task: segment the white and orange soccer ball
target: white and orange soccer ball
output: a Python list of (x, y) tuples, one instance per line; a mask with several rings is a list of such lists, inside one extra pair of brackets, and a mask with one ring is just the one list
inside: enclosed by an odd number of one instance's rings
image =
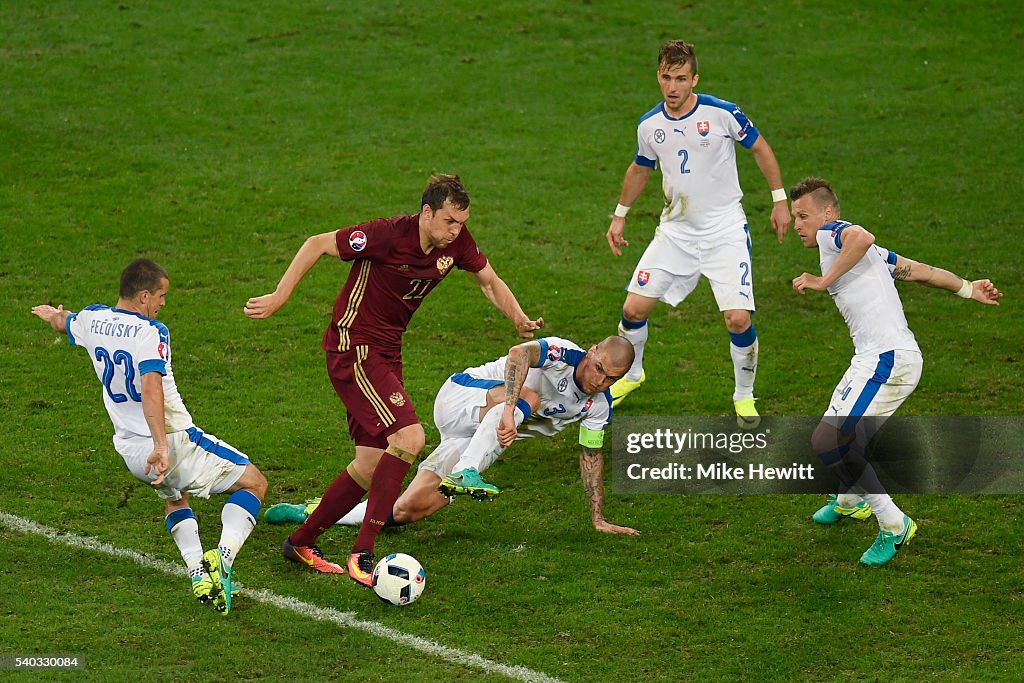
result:
[(411, 556), (403, 553), (394, 553), (380, 560), (377, 564), (372, 574), (372, 586), (378, 597), (382, 600), (391, 604), (402, 606), (412, 603), (422, 594), (425, 586), (425, 571), (419, 562)]

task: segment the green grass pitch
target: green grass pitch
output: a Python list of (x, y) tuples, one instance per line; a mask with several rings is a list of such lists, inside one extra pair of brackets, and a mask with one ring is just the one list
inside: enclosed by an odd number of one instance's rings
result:
[[(1022, 10), (1011, 2), (860, 3), (764, 2), (399, 3), (11, 0), (0, 8), (0, 404), (0, 511), (173, 563), (181, 560), (163, 527), (161, 502), (129, 476), (110, 444), (111, 428), (86, 358), (28, 313), (32, 305), (114, 303), (119, 269), (140, 255), (167, 267), (172, 287), (161, 318), (173, 332), (177, 383), (198, 425), (250, 454), (270, 480), (269, 504), (317, 496), (352, 455), (342, 409), (326, 378), (319, 341), (347, 266), (320, 262), (277, 317), (254, 323), (241, 314), (246, 298), (270, 291), (306, 235), (414, 210), (430, 172), (459, 172), (472, 193), (472, 233), (529, 314), (545, 316), (547, 332), (588, 343), (614, 332), (627, 280), (656, 224), (661, 202), (655, 177), (629, 217), (627, 256), (614, 259), (603, 237), (635, 144), (635, 121), (659, 101), (654, 62), (661, 42), (679, 36), (697, 44), (702, 91), (739, 103), (775, 149), (787, 186), (811, 173), (832, 179), (847, 219), (864, 224), (886, 247), (969, 277), (991, 277), (1007, 294), (1000, 309), (978, 306), (943, 292), (900, 285), (906, 312), (926, 358), (923, 381), (901, 412), (910, 415), (1014, 415), (1023, 403), (1020, 306)], [(637, 538), (600, 536), (591, 529), (578, 476), (575, 429), (555, 439), (517, 444), (488, 474), (506, 491), (493, 505), (460, 502), (425, 522), (380, 537), (380, 549), (411, 553), (425, 565), (429, 586), (420, 602), (399, 611), (347, 581), (300, 572), (277, 555), (286, 528), (258, 525), (236, 566), (244, 584), (337, 610), (491, 660), (564, 680), (1016, 680), (1022, 671), (1021, 500), (1016, 496), (909, 496), (898, 501), (922, 526), (913, 544), (887, 569), (867, 572), (855, 562), (873, 538), (872, 522), (819, 529), (808, 520), (820, 499), (806, 496), (606, 496), (606, 517), (644, 532)], [(184, 579), (0, 526), (0, 654), (79, 653), (89, 669), (53, 675), (73, 680), (506, 680), (500, 673), (447, 662), (386, 640), (244, 598), (226, 621), (192, 601)], [(789, 280), (818, 263), (792, 233), (778, 246), (769, 229), (770, 194), (750, 154), (737, 151), (753, 241), (761, 358), (757, 389), (762, 413), (819, 415), (853, 352), (848, 333), (828, 296), (793, 294)], [(623, 405), (623, 415), (726, 415), (731, 409), (727, 335), (706, 283), (678, 309), (658, 307), (651, 319), (646, 385)], [(496, 357), (515, 342), (513, 330), (461, 273), (428, 297), (405, 338), (408, 391), (428, 424), (433, 393), (450, 373)], [(221, 498), (194, 504), (207, 546), (217, 541)], [(322, 539), (328, 556), (341, 557), (354, 531), (338, 528)]]

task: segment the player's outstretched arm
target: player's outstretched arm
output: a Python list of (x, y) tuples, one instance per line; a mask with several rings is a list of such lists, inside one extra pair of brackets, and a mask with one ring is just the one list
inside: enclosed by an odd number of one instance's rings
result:
[(839, 257), (834, 261), (827, 273), (820, 277), (805, 272), (792, 281), (793, 289), (802, 295), (807, 290), (824, 291), (843, 275), (856, 265), (874, 243), (875, 239), (873, 235), (861, 226), (851, 225), (843, 230), (841, 237), (842, 244)]
[(651, 168), (641, 166), (633, 162), (627, 170), (623, 182), (617, 207), (611, 218), (611, 223), (606, 235), (612, 253), (616, 256), (622, 256), (621, 247), (628, 247), (628, 241), (624, 239), (625, 220), (626, 214), (641, 194), (651, 174)]
[(166, 430), (163, 385), (163, 376), (157, 372), (147, 372), (141, 376), (141, 385), (142, 405), (145, 418), (150, 429), (154, 444), (152, 452), (147, 459), (144, 471), (147, 475), (152, 470), (157, 477), (149, 483), (154, 486), (158, 486), (163, 483), (169, 464)]
[(49, 305), (38, 305), (31, 309), (32, 313), (51, 326), (54, 331), (63, 333), (67, 333), (66, 322), (71, 312), (65, 310), (61, 304), (56, 308)]
[[(790, 226), (792, 218), (789, 210), (788, 199), (783, 187), (781, 172), (779, 165), (772, 149), (763, 136), (760, 136), (750, 149), (773, 194), (773, 207), (771, 215), (772, 226), (776, 233), (779, 242), (783, 243), (783, 238)], [(782, 189), (780, 196), (776, 198), (773, 193)]]
[(603, 514), (603, 493), (604, 483), (602, 450), (588, 447), (583, 445), (580, 460), (581, 478), (587, 498), (593, 524), (595, 529), (604, 533), (639, 535), (639, 531), (631, 528), (612, 524), (605, 521)]
[(250, 298), (243, 310), (247, 316), (254, 319), (268, 318), (287, 303), (299, 282), (324, 254), (339, 258), (339, 253), (336, 240), (336, 231), (309, 237), (297, 252), (274, 292), (266, 295)]
[(513, 293), (504, 281), (498, 276), (488, 262), (481, 270), (471, 274), (490, 303), (514, 324), (520, 337), (529, 339), (533, 337), (533, 333), (543, 327), (544, 321), (542, 317), (535, 320), (530, 319), (521, 308)]
[(969, 281), (954, 274), (949, 271), (909, 259), (902, 256), (897, 256), (897, 261), (893, 271), (893, 277), (898, 280), (902, 280), (920, 283), (930, 287), (944, 289), (955, 293), (963, 298), (969, 298), (987, 305), (999, 305), (997, 300), (1004, 295), (987, 279)]

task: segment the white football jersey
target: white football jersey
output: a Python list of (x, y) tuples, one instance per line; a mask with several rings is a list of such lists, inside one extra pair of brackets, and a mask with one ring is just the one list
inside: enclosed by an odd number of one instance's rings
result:
[[(874, 244), (857, 264), (833, 283), (828, 290), (848, 325), (854, 343), (856, 355), (874, 355), (894, 350), (920, 351), (916, 340), (908, 325), (892, 273), (896, 263), (897, 254)], [(854, 224), (838, 220), (825, 224), (816, 234), (823, 276), (839, 256), (842, 245), (842, 231)]]
[(650, 168), (660, 167), (665, 207), (661, 216), (661, 230), (678, 237), (705, 237), (720, 230), (734, 229), (746, 224), (736, 164), (735, 142), (749, 149), (761, 134), (746, 117), (737, 105), (700, 93), (695, 108), (677, 120), (668, 115), (662, 102), (640, 119), (637, 132), (638, 146), (635, 163)]
[(171, 367), (171, 355), (168, 328), (161, 323), (133, 312), (96, 304), (68, 316), (66, 324), (69, 343), (87, 350), (101, 384), (103, 400), (118, 437), (152, 436), (142, 409), (141, 378), (143, 373), (158, 372), (163, 378), (166, 429), (168, 433), (184, 430), (192, 426), (192, 420), (176, 388)]
[[(611, 422), (612, 412), (610, 391), (592, 395), (586, 394), (575, 379), (576, 368), (585, 355), (584, 351), (573, 342), (557, 337), (546, 337), (538, 340), (542, 350), (539, 365), (529, 369), (524, 385), (540, 395), (540, 405), (527, 421), (520, 426), (519, 431), (522, 436), (552, 436), (562, 431), (571, 424), (579, 421), (590, 430), (601, 431)], [(504, 381), (507, 355), (499, 359), (465, 371), (474, 378)]]

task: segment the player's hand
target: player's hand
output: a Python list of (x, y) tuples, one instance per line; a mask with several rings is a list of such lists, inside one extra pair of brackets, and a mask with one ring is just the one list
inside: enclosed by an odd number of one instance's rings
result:
[(792, 284), (794, 290), (800, 294), (804, 294), (805, 290), (824, 291), (826, 288), (823, 283), (823, 278), (805, 272), (796, 278), (793, 279)]
[(518, 334), (521, 338), (529, 339), (533, 338), (534, 332), (540, 330), (544, 325), (544, 319), (541, 317), (535, 320), (526, 319), (517, 323), (516, 327)]
[(62, 304), (55, 308), (50, 305), (37, 305), (32, 308), (31, 312), (44, 321), (52, 325), (56, 317), (64, 311)]
[(502, 414), (497, 430), (498, 441), (501, 448), (506, 448), (513, 443), (517, 435), (517, 428), (515, 422), (514, 411), (505, 409)]
[(620, 247), (628, 247), (629, 243), (624, 237), (625, 221), (624, 217), (613, 216), (606, 237), (612, 252), (615, 256), (623, 256)]
[(594, 528), (598, 531), (603, 533), (631, 535), (636, 536), (641, 534), (638, 530), (627, 527), (611, 524), (602, 519), (594, 521)]
[(169, 466), (167, 451), (160, 449), (154, 449), (147, 459), (144, 472), (147, 476), (152, 471), (156, 478), (150, 482), (152, 486), (158, 486), (162, 484)]
[(270, 317), (285, 304), (287, 300), (280, 297), (275, 293), (249, 298), (243, 312), (249, 317), (253, 319), (262, 319)]
[(784, 235), (788, 232), (791, 221), (791, 215), (787, 204), (784, 200), (773, 205), (771, 216), (771, 220), (773, 228), (777, 234), (777, 238), (780, 244), (783, 242)]
[(999, 305), (997, 300), (1003, 297), (1003, 292), (999, 291), (988, 279), (981, 279), (972, 282), (972, 299), (986, 305)]

